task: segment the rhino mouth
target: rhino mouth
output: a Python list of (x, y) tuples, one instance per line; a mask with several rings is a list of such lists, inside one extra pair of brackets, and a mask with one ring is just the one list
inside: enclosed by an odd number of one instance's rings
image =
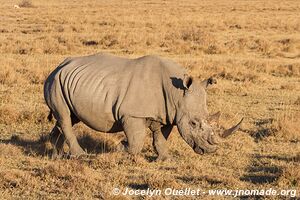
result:
[(193, 148), (194, 152), (198, 154), (203, 155), (205, 153), (212, 153), (216, 152), (217, 148), (216, 146), (212, 146), (209, 148), (205, 148), (195, 145)]
[(200, 147), (196, 145), (194, 145), (193, 149), (195, 153), (202, 155), (204, 154), (204, 149), (203, 149)]
[(198, 154), (203, 155), (205, 153), (214, 153), (217, 149), (217, 147), (216, 146), (211, 144), (207, 141), (208, 142), (203, 142), (202, 140), (203, 145), (197, 145), (196, 142), (194, 142), (193, 147), (194, 152)]

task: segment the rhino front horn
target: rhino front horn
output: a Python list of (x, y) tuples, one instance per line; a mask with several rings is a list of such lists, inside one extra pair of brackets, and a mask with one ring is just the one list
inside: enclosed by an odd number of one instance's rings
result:
[(225, 138), (229, 136), (240, 128), (240, 126), (244, 118), (242, 118), (238, 124), (226, 130), (225, 130), (221, 136), (221, 137)]

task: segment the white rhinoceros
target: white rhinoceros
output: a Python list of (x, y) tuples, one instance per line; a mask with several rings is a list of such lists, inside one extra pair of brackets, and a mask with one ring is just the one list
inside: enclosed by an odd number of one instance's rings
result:
[[(216, 148), (213, 130), (208, 121), (209, 116), (206, 101), (206, 89), (208, 85), (216, 82), (211, 78), (201, 81), (187, 75), (185, 69), (172, 61), (155, 56), (146, 56), (134, 59), (122, 58), (107, 54), (97, 54), (89, 56), (68, 58), (59, 65), (48, 77), (44, 86), (44, 94), (46, 102), (51, 111), (49, 117), (53, 114), (57, 122), (51, 133), (51, 140), (54, 146), (54, 156), (61, 155), (65, 140), (69, 146), (70, 155), (77, 156), (85, 153), (78, 143), (76, 136), (72, 132), (72, 126), (81, 121), (94, 130), (111, 133), (124, 131), (127, 137), (129, 154), (138, 154), (142, 149), (147, 128), (153, 131), (154, 145), (160, 159), (165, 159), (167, 155), (166, 141), (173, 127), (177, 125), (179, 132), (185, 141), (193, 148), (195, 152), (200, 154), (214, 152)], [(227, 136), (239, 128), (240, 123), (223, 134)]]

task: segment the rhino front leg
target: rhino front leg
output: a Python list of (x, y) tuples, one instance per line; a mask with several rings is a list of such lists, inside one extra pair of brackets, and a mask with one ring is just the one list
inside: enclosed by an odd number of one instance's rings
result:
[(158, 154), (158, 156), (157, 160), (159, 161), (163, 161), (168, 159), (169, 157), (168, 150), (167, 139), (173, 127), (172, 125), (166, 126), (162, 126), (156, 122), (152, 122), (150, 129), (153, 133), (153, 143), (154, 147)]
[(133, 155), (136, 155), (141, 152), (142, 148), (143, 148), (146, 131), (145, 120), (142, 118), (127, 117), (123, 117), (122, 120), (123, 129), (126, 135), (128, 143), (128, 152)]

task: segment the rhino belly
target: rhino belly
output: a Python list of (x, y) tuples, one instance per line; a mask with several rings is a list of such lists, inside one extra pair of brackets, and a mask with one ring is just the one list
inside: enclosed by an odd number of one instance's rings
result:
[(78, 117), (81, 121), (89, 127), (97, 131), (112, 133), (123, 131), (121, 123), (119, 121), (115, 121), (109, 118), (111, 117), (107, 116), (109, 115), (103, 114), (96, 119), (95, 119), (91, 117), (85, 117), (87, 116), (81, 117), (83, 116), (79, 114)]
[(105, 132), (110, 133), (118, 132), (122, 131), (122, 126), (120, 121), (114, 119), (113, 114), (108, 112), (105, 112), (103, 109), (99, 109), (95, 108), (89, 109), (89, 106), (86, 104), (82, 104), (86, 106), (74, 106), (73, 109), (74, 114), (85, 124), (91, 128), (97, 131)]

